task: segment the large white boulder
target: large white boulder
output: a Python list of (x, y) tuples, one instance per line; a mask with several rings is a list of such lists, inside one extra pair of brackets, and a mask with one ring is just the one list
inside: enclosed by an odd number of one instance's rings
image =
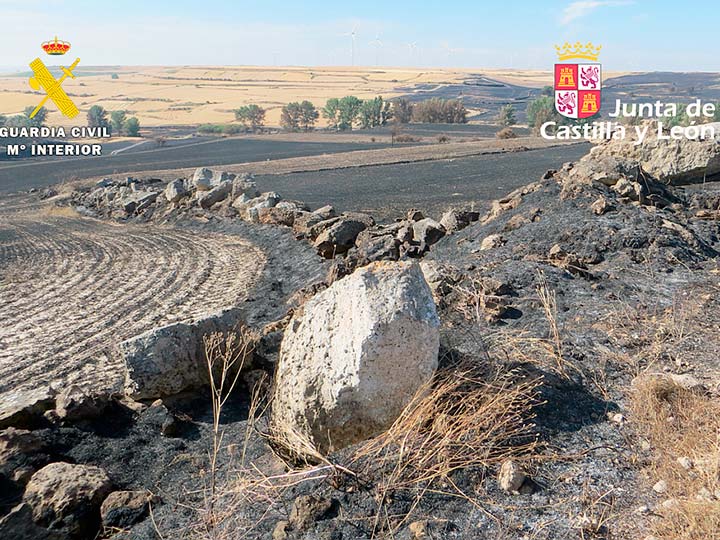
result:
[[(639, 163), (644, 171), (666, 184), (680, 184), (690, 182), (701, 182), (706, 178), (720, 173), (720, 145), (717, 138), (699, 139), (689, 139), (685, 137), (678, 139), (660, 139), (657, 135), (657, 127), (649, 124), (647, 136), (642, 143), (636, 145), (637, 139), (633, 134), (635, 130), (629, 130), (626, 139), (604, 140), (592, 149), (590, 155), (592, 159), (597, 160), (608, 157)], [(712, 124), (719, 136), (720, 134), (720, 124)]]
[(272, 429), (280, 444), (299, 457), (310, 457), (305, 445), (325, 454), (378, 434), (388, 428), (397, 418), (419, 388), (431, 378), (437, 366), (439, 343), (439, 320), (430, 290), (416, 262), (375, 262), (336, 282), (310, 300), (294, 315), (285, 332), (277, 368), (271, 419)]

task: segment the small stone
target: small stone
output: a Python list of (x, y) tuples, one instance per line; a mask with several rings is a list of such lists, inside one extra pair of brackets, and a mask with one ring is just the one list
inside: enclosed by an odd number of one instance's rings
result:
[(667, 490), (667, 482), (664, 480), (660, 480), (654, 485), (652, 489), (657, 493), (661, 494), (666, 492)]
[(427, 521), (417, 521), (410, 524), (408, 528), (412, 536), (412, 540), (422, 540), (428, 538), (428, 533), (427, 531), (428, 525)]
[(61, 529), (72, 537), (82, 537), (93, 536), (88, 528), (94, 527), (92, 516), (98, 512), (101, 502), (111, 490), (112, 484), (104, 470), (98, 467), (57, 462), (45, 466), (33, 475), (26, 488), (23, 499), (31, 506), (35, 523), (53, 529)]
[(591, 205), (591, 210), (597, 215), (602, 215), (612, 209), (612, 206), (610, 205), (605, 197), (601, 195)]
[(483, 239), (480, 245), (480, 250), (483, 251), (496, 248), (502, 246), (504, 243), (502, 236), (498, 234), (493, 234), (488, 236)]
[(696, 496), (696, 499), (702, 501), (710, 501), (714, 500), (714, 496), (713, 495), (706, 487), (701, 487)]
[(36, 434), (30, 431), (10, 427), (0, 432), (0, 465), (4, 465), (15, 456), (22, 454), (29, 454), (37, 452), (43, 447), (43, 442)]
[(506, 460), (502, 465), (499, 472), (498, 479), (501, 488), (508, 493), (518, 493), (523, 484), (527, 478), (520, 465), (514, 461), (510, 460)]
[(329, 499), (311, 495), (304, 495), (296, 498), (290, 511), (289, 522), (293, 529), (302, 531), (317, 521), (327, 517), (333, 506), (333, 502)]
[(679, 501), (675, 498), (671, 498), (666, 500), (665, 500), (659, 505), (664, 509), (673, 509), (678, 507), (679, 505)]
[(410, 221), (416, 222), (424, 219), (425, 216), (424, 216), (422, 212), (416, 209), (410, 209), (407, 213), (407, 219)]
[(635, 513), (640, 514), (646, 514), (650, 512), (650, 508), (646, 505), (640, 505), (635, 511)]
[(678, 458), (677, 457), (677, 461), (680, 466), (687, 470), (693, 468), (693, 463), (691, 459), (686, 456), (683, 456)]
[(72, 422), (86, 419), (95, 418), (101, 415), (103, 411), (103, 407), (99, 400), (85, 393), (81, 388), (76, 385), (71, 385), (60, 393), (56, 399), (56, 405), (55, 412), (61, 421), (65, 421)]
[(610, 419), (613, 422), (619, 424), (624, 424), (625, 422), (625, 418), (623, 414), (619, 413), (614, 413), (616, 414), (611, 414)]
[(272, 540), (286, 540), (288, 537), (288, 533), (289, 525), (288, 521), (282, 520), (284, 521), (278, 521), (273, 531), (272, 536)]
[(147, 492), (143, 491), (117, 491), (110, 494), (102, 504), (100, 512), (103, 524), (107, 527), (114, 527), (123, 529), (127, 529), (145, 516), (148, 510), (150, 499)]

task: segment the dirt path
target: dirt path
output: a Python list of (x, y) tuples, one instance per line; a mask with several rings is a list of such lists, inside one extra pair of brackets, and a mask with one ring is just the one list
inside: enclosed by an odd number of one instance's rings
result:
[(55, 215), (24, 198), (0, 204), (0, 366), (0, 415), (24, 396), (54, 383), (63, 386), (73, 383), (90, 388), (113, 388), (122, 382), (122, 370), (114, 350), (118, 342), (155, 327), (236, 305), (246, 300), (253, 289), (262, 285), (262, 277), (273, 272), (266, 268), (273, 240), (267, 242), (242, 232), (229, 234), (184, 228), (116, 224), (68, 215)]

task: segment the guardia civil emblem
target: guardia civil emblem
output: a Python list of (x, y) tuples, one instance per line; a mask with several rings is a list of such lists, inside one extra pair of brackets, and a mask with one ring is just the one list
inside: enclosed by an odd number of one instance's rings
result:
[(584, 45), (577, 41), (573, 46), (566, 42), (562, 47), (555, 46), (560, 62), (572, 59), (583, 59), (584, 63), (556, 63), (554, 69), (554, 82), (555, 108), (559, 114), (572, 119), (583, 119), (594, 115), (599, 112), (601, 105), (601, 97), (602, 79), (601, 64), (596, 62), (598, 58), (601, 46), (594, 47), (591, 42)]

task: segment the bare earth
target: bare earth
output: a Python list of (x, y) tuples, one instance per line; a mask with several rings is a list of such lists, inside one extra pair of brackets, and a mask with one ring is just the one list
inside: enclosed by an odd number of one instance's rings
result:
[(114, 349), (120, 341), (156, 327), (241, 304), (259, 284), (266, 271), (267, 253), (286, 248), (272, 236), (263, 248), (244, 235), (156, 226), (121, 225), (50, 211), (23, 198), (13, 197), (0, 204), (0, 398), (0, 418), (31, 395), (43, 395), (49, 386), (65, 387), (69, 384), (77, 384), (90, 390), (114, 388), (122, 382), (122, 369)]

